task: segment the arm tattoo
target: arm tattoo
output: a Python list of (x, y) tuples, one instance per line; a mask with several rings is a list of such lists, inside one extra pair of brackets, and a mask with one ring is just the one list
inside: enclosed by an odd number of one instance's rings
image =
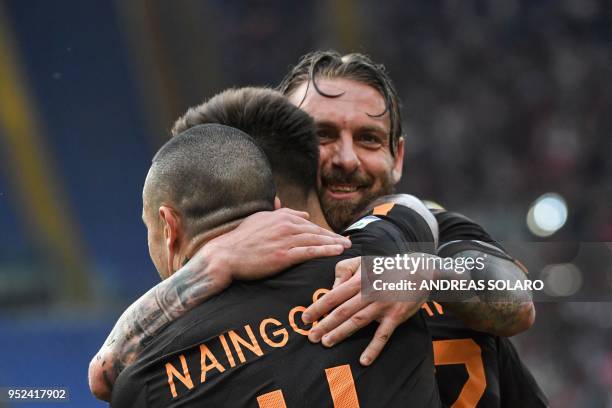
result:
[[(468, 294), (448, 302), (444, 302), (450, 310), (467, 324), (475, 329), (491, 333), (501, 333), (506, 332), (517, 325), (522, 319), (526, 311), (530, 311), (532, 306), (532, 297), (529, 290), (508, 290), (500, 291), (485, 289), (481, 291), (472, 291)], [(506, 280), (512, 283), (525, 280), (526, 276), (522, 269), (510, 261), (487, 253), (484, 262), (485, 267), (481, 269), (473, 268), (469, 273), (462, 277), (476, 281), (481, 280)], [(484, 256), (482, 252), (474, 250), (458, 252), (453, 257), (475, 258)], [(456, 275), (452, 270), (449, 275)], [(444, 274), (448, 277), (448, 272)]]
[(103, 378), (110, 390), (117, 377), (126, 366), (132, 364), (157, 333), (166, 325), (195, 307), (214, 294), (212, 279), (208, 273), (208, 264), (204, 264), (198, 271), (193, 270), (186, 266), (182, 268), (170, 277), (157, 285), (147, 292), (127, 309), (120, 317), (96, 358), (102, 360)]

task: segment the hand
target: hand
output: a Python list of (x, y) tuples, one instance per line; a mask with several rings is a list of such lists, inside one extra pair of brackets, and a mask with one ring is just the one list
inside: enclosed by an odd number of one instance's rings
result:
[(224, 265), (224, 272), (229, 279), (246, 280), (261, 279), (275, 274), (292, 266), (314, 258), (338, 255), (351, 246), (350, 240), (316, 225), (309, 221), (308, 213), (297, 211), (287, 208), (283, 208), (275, 211), (268, 211), (256, 213), (246, 218), (235, 230), (211, 240), (199, 251), (205, 251), (210, 259), (217, 258), (221, 260), (220, 265)]
[[(340, 261), (336, 267), (336, 277), (333, 289), (307, 308), (302, 317), (305, 323), (310, 323), (316, 321), (327, 313), (330, 313), (316, 324), (310, 331), (309, 340), (313, 342), (322, 341), (323, 346), (330, 347), (344, 340), (355, 332), (376, 320), (380, 323), (372, 340), (362, 354), (360, 358), (360, 363), (366, 366), (371, 364), (378, 356), (397, 327), (416, 313), (429, 296), (429, 291), (420, 291), (417, 298), (411, 297), (415, 301), (403, 302), (363, 301), (361, 297), (361, 257)], [(417, 273), (404, 278), (418, 280), (422, 279), (422, 275)]]

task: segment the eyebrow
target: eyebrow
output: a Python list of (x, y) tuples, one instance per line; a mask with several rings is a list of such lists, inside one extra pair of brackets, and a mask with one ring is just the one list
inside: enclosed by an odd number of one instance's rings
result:
[[(363, 131), (370, 131), (384, 133), (382, 134), (389, 135), (391, 131), (387, 131), (384, 127), (380, 126), (372, 125), (365, 125), (359, 127), (358, 130)], [(337, 128), (337, 125), (333, 122), (325, 120), (321, 121), (316, 121), (315, 123), (317, 127), (324, 127)]]
[(337, 127), (335, 123), (334, 122), (323, 120), (325, 121), (315, 121), (315, 125), (318, 127), (330, 127), (335, 128)]
[(359, 128), (359, 130), (364, 131), (370, 131), (382, 133), (386, 135), (390, 135), (390, 131), (388, 131), (382, 127), (381, 126), (377, 126), (367, 125)]

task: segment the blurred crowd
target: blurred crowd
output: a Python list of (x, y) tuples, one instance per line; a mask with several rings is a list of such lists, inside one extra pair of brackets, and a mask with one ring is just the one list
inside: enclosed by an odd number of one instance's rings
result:
[[(376, 47), (392, 73), (403, 99), (408, 145), (407, 187), (414, 183), (425, 194), (460, 207), (470, 207), (476, 212), (489, 212), (488, 208), (525, 213), (531, 201), (545, 191), (556, 191), (567, 200), (572, 215), (569, 225), (555, 238), (561, 240), (612, 241), (612, 162), (607, 158), (612, 150), (612, 118), (608, 113), (612, 104), (612, 10), (606, 1), (575, 0), (523, 2), (512, 0), (503, 2), (487, 1), (451, 1), (411, 7), (400, 2), (390, 6), (370, 9), (386, 24), (377, 24), (372, 31), (373, 38), (391, 38), (395, 40), (377, 42)], [(524, 224), (513, 228), (503, 225), (504, 239), (528, 238)], [(418, 174), (410, 173), (413, 167), (419, 170)], [(394, 66), (403, 66), (403, 71), (395, 70)]]

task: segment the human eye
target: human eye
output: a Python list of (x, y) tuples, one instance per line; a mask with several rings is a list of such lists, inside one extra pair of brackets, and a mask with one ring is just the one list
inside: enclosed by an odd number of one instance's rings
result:
[(367, 148), (374, 149), (380, 148), (383, 144), (383, 138), (375, 133), (365, 132), (358, 135), (357, 140), (361, 145)]
[(320, 144), (324, 144), (332, 142), (335, 138), (336, 138), (335, 133), (332, 129), (325, 127), (320, 127), (319, 129), (318, 127), (316, 133)]

